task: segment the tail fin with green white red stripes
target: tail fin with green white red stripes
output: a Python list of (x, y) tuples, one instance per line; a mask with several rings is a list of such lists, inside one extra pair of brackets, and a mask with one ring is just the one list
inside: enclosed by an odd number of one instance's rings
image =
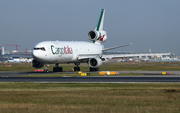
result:
[(98, 43), (105, 42), (107, 39), (106, 31), (103, 30), (103, 26), (104, 20), (105, 9), (102, 9), (101, 12), (97, 27), (96, 27), (94, 31), (93, 30), (88, 33), (88, 38), (94, 42), (92, 43)]

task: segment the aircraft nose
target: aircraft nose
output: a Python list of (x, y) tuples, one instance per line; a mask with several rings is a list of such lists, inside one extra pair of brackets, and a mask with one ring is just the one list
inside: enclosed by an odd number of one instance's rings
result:
[(38, 59), (39, 59), (40, 56), (39, 55), (37, 51), (33, 50), (32, 54), (33, 58)]

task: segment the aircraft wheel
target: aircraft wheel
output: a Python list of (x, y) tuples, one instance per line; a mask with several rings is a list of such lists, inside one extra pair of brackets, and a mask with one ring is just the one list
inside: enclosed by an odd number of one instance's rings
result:
[(94, 68), (90, 67), (90, 71), (99, 71), (99, 68)]
[(58, 72), (62, 72), (63, 70), (63, 68), (62, 67), (58, 67)]
[(80, 71), (80, 67), (74, 67), (74, 71)]
[(74, 71), (76, 71), (76, 67), (74, 67)]
[(80, 71), (80, 67), (77, 67), (77, 71)]
[(57, 72), (57, 67), (54, 67), (53, 70), (53, 72)]
[(53, 72), (62, 72), (63, 70), (63, 68), (61, 67), (54, 67), (53, 70)]
[(48, 73), (48, 69), (44, 69), (44, 72), (47, 73)]
[(93, 67), (92, 69), (91, 66), (89, 71), (93, 71)]

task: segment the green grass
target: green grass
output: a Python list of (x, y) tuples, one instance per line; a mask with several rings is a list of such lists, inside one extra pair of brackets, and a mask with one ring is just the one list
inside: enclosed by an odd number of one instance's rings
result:
[(180, 100), (180, 83), (161, 83), (163, 84), (155, 83), (145, 83), (147, 84), (139, 83), (123, 83), (119, 84), (109, 83), (110, 84), (98, 83), (87, 84), (83, 83), (0, 83), (0, 113), (23, 113), (27, 112), (42, 113), (47, 113), (51, 112), (56, 113), (101, 113), (152, 113), (156, 112), (157, 113), (172, 113), (172, 112), (176, 113), (180, 112), (180, 104), (179, 106)]
[[(51, 112), (56, 113), (120, 113), (154, 113), (152, 112), (161, 113), (169, 113), (173, 112), (176, 113), (180, 112), (180, 87), (179, 89), (180, 83), (121, 83), (117, 84), (113, 83), (91, 83), (87, 84), (83, 83), (28, 83), (30, 82), (18, 83), (15, 82), (11, 83), (0, 83), (0, 113), (23, 113), (27, 112), (42, 113), (47, 113)], [(127, 62), (125, 63), (105, 63), (100, 67), (100, 71), (139, 71), (180, 71), (180, 62), (176, 62), (168, 63), (170, 62), (160, 63), (162, 62), (148, 63), (144, 62), (140, 63)], [(35, 69), (29, 64), (11, 64), (11, 67), (6, 67), (5, 64), (0, 64), (0, 71), (32, 71)], [(80, 74), (60, 74), (43, 74), (38, 76), (47, 76), (51, 77), (56, 76), (80, 76)], [(75, 66), (64, 64), (60, 66), (62, 66), (65, 71), (70, 71)], [(86, 64), (81, 64), (81, 70), (85, 71), (89, 71), (89, 66)], [(51, 65), (47, 68), (51, 71), (54, 66), (55, 65)], [(97, 74), (93, 72), (92, 76), (97, 76)], [(38, 75), (29, 75), (32, 76), (36, 76)]]
[[(122, 62), (118, 63), (102, 63), (104, 64), (100, 67), (100, 71), (180, 71), (180, 62), (134, 62)], [(19, 63), (13, 64), (2, 64), (1, 62), (0, 67), (0, 71), (32, 71), (36, 69), (32, 67), (31, 64), (17, 64)], [(58, 65), (63, 67), (63, 71), (72, 71), (75, 65), (73, 64), (60, 64)], [(87, 64), (81, 64), (80, 67), (82, 71), (89, 71), (89, 65)], [(54, 65), (50, 65), (49, 67), (48, 65), (48, 70), (51, 71), (53, 70)], [(11, 65), (11, 67), (6, 67), (6, 65)], [(42, 67), (41, 69), (43, 69)]]

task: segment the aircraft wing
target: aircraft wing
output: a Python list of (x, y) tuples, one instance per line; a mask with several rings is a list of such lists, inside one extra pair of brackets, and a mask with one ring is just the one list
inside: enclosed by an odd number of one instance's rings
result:
[(76, 58), (79, 60), (87, 60), (91, 58), (100, 57), (102, 56), (98, 54), (81, 54)]
[(123, 45), (122, 45), (114, 47), (108, 48), (103, 49), (102, 51), (105, 51), (113, 49), (119, 48), (132, 45), (132, 43), (129, 44)]
[(161, 56), (164, 55), (171, 55), (171, 53), (140, 53), (138, 54), (101, 54), (103, 55), (95, 54), (90, 55), (88, 54), (81, 54), (76, 58), (79, 60), (85, 60), (86, 61), (91, 58), (99, 57), (103, 59), (111, 58), (115, 58), (130, 57), (134, 57), (149, 56), (153, 56), (158, 55), (156, 56), (161, 55)]
[(117, 58), (126, 57), (130, 57), (143, 56), (149, 56), (162, 55), (171, 55), (171, 53), (142, 53), (138, 54), (104, 54), (103, 53), (102, 58)]

